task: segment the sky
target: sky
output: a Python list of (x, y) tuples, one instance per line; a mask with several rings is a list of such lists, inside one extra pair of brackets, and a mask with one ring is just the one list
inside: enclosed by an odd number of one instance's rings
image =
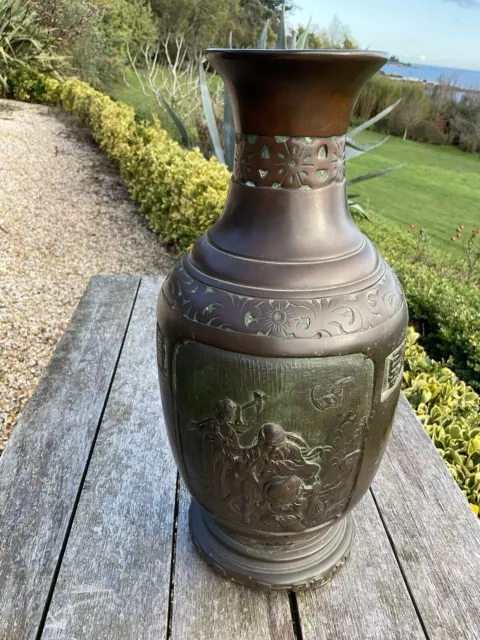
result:
[(363, 48), (388, 52), (406, 62), (480, 70), (480, 0), (295, 0), (296, 9), (289, 19), (289, 24), (306, 24), (311, 16), (313, 25), (321, 28), (329, 26), (335, 13), (341, 21), (349, 26), (355, 41)]

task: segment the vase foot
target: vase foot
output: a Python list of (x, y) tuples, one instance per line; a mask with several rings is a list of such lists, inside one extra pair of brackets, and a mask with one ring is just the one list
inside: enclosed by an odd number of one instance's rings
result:
[(301, 541), (279, 545), (265, 544), (243, 537), (234, 537), (218, 526), (202, 507), (192, 500), (189, 515), (190, 532), (194, 543), (202, 559), (222, 576), (246, 586), (270, 590), (288, 589), (296, 591), (320, 587), (327, 583), (344, 564), (351, 550), (354, 534), (354, 524), (350, 514), (340, 521)]

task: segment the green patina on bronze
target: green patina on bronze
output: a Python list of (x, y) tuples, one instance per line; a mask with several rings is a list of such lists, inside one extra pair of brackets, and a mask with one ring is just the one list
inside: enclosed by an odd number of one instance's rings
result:
[(233, 176), (236, 181), (251, 186), (288, 189), (316, 189), (328, 186), (334, 182), (342, 183), (344, 179), (344, 162), (345, 136), (336, 136), (331, 138), (252, 135), (237, 133), (236, 138), (235, 157)]
[(188, 342), (176, 347), (174, 359), (174, 401), (188, 484), (195, 488), (197, 501), (210, 512), (215, 510), (217, 518), (251, 526), (259, 530), (300, 531), (329, 522), (343, 514), (347, 510), (363, 451), (367, 422), (371, 407), (373, 380), (373, 362), (360, 354), (329, 358), (261, 358), (230, 352), (194, 342)]
[(160, 383), (168, 433), (178, 467), (194, 501), (189, 515), (192, 538), (203, 558), (219, 573), (244, 584), (271, 589), (299, 589), (323, 585), (344, 565), (353, 541), (351, 511), (370, 487), (385, 449), (400, 391), (407, 313), (403, 291), (394, 273), (355, 224), (348, 211), (344, 172), (344, 146), (350, 110), (362, 85), (385, 60), (373, 52), (246, 51), (224, 50), (209, 52), (209, 61), (224, 78), (231, 94), (237, 135), (235, 168), (223, 214), (181, 260), (167, 278), (158, 301), (157, 351)]

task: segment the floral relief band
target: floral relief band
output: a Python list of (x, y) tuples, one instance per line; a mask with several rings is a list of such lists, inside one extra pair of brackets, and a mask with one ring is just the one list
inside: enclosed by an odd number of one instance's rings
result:
[(344, 166), (345, 136), (338, 136), (327, 138), (308, 137), (266, 136), (236, 133), (235, 158), (233, 176), (236, 181), (250, 186), (286, 189), (301, 189), (306, 190), (322, 188), (335, 182), (340, 183), (344, 181)]
[(328, 297), (308, 299), (270, 299), (237, 294), (204, 284), (192, 278), (181, 263), (177, 264), (162, 286), (162, 293), (168, 306), (186, 320), (224, 331), (275, 338), (292, 339), (324, 339), (367, 331), (381, 325), (401, 312), (405, 306), (404, 296), (398, 280), (391, 268), (387, 264), (384, 273), (375, 286), (350, 294), (340, 294)]

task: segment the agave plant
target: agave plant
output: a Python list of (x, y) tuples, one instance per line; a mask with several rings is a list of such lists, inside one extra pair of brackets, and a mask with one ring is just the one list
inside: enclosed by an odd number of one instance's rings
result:
[(36, 14), (24, 0), (0, 0), (0, 83), (6, 90), (8, 73), (17, 65), (30, 65), (39, 67), (45, 70), (51, 69), (52, 62), (59, 58), (48, 54), (49, 39), (47, 34), (39, 29), (36, 18)]
[[(235, 132), (232, 109), (228, 93), (224, 90), (223, 141), (223, 146), (214, 109), (207, 82), (207, 78), (203, 62), (199, 66), (200, 91), (207, 125), (213, 151), (218, 160), (227, 165), (230, 171), (233, 169), (235, 138)], [(346, 142), (346, 161), (351, 160), (382, 145), (388, 140), (389, 136), (369, 145), (362, 145), (356, 142), (354, 138), (360, 133), (373, 125), (386, 116), (397, 107), (401, 100), (398, 100), (371, 119), (348, 131)], [(183, 142), (189, 148), (193, 147), (185, 126), (169, 104), (164, 105), (173, 120)], [(401, 164), (359, 176), (346, 182), (348, 186), (385, 175), (404, 166)], [(284, 8), (280, 20), (275, 49), (287, 49), (285, 10)], [(307, 26), (297, 41), (294, 33), (289, 48), (298, 49), (303, 49), (307, 48), (311, 19)], [(361, 205), (354, 200), (356, 196), (349, 196), (349, 205), (352, 213), (368, 218), (368, 215)], [(269, 24), (268, 19), (263, 28), (257, 43), (257, 49), (266, 49)], [(228, 47), (232, 49), (232, 37), (230, 33)]]

